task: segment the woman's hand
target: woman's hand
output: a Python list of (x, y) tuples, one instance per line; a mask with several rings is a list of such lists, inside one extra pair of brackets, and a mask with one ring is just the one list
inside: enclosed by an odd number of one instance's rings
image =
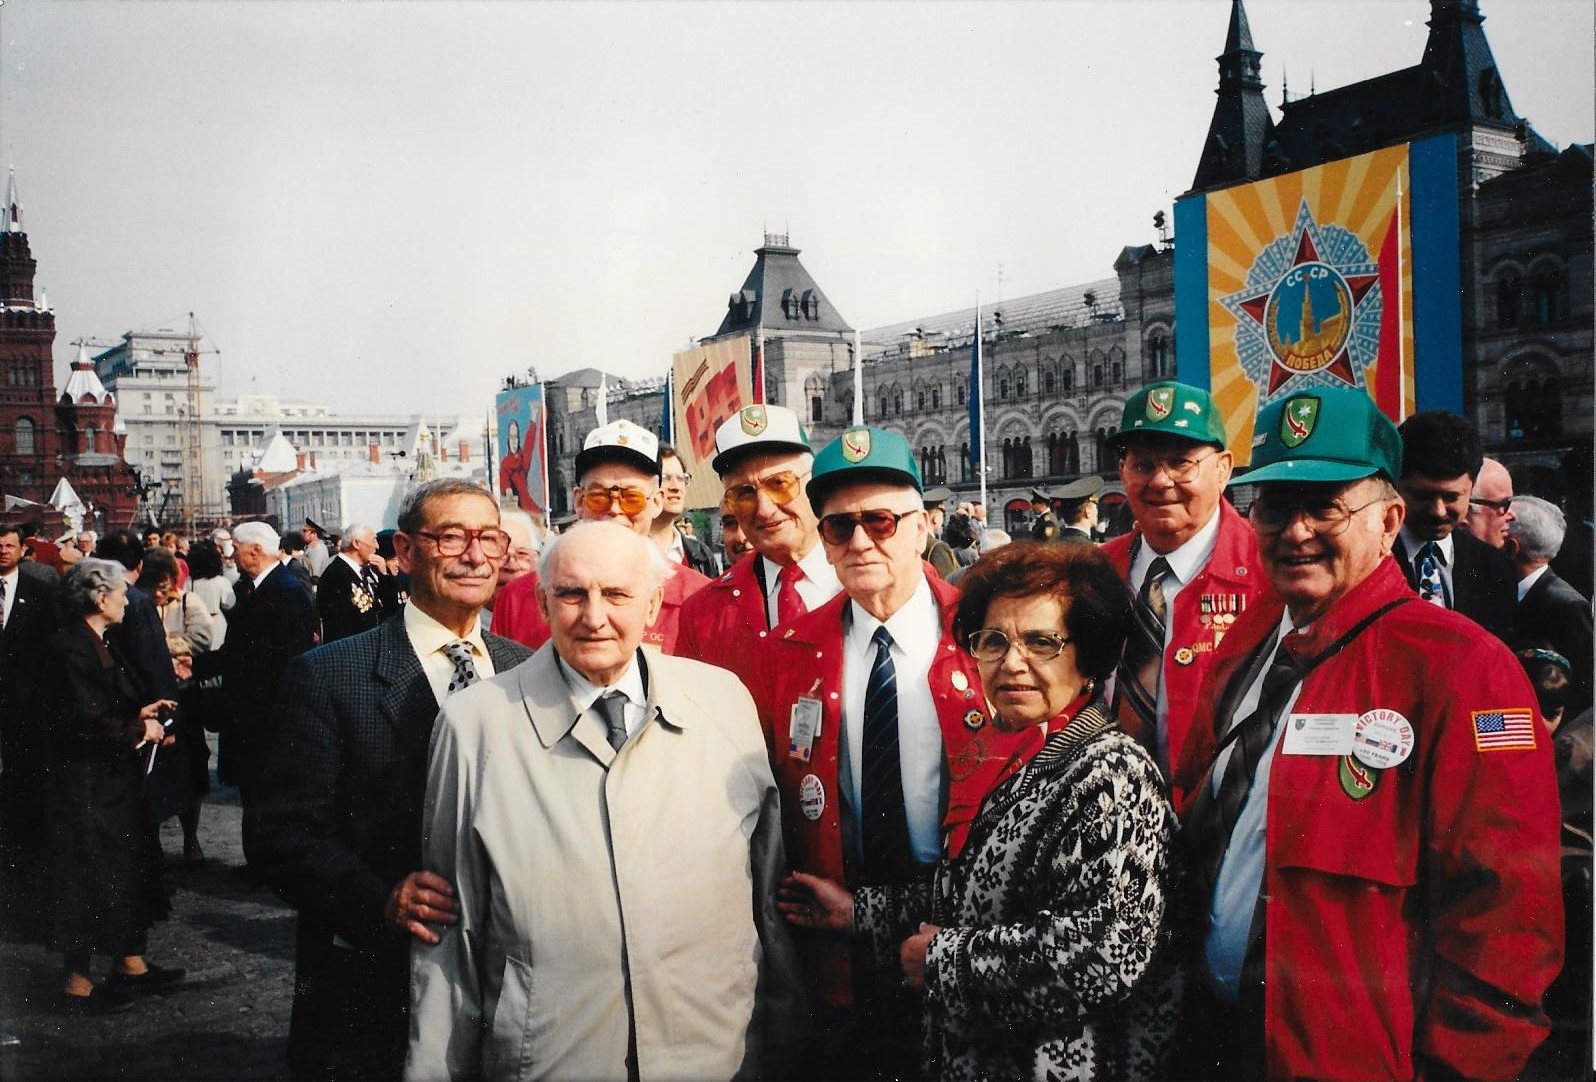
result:
[(142, 738), (138, 746), (140, 748), (150, 743), (158, 743), (163, 746), (168, 746), (175, 742), (175, 735), (171, 734), (161, 723), (160, 716), (163, 710), (168, 712), (175, 711), (178, 705), (175, 701), (162, 699), (147, 704), (140, 709), (138, 716), (143, 725)]
[(907, 987), (918, 990), (923, 989), (925, 982), (925, 973), (928, 950), (931, 939), (942, 930), (940, 926), (921, 923), (917, 934), (906, 939), (900, 946), (900, 962), (904, 975), (904, 982)]
[(848, 933), (854, 931), (854, 904), (852, 894), (834, 881), (795, 871), (785, 878), (778, 887), (777, 908), (790, 923), (807, 928)]

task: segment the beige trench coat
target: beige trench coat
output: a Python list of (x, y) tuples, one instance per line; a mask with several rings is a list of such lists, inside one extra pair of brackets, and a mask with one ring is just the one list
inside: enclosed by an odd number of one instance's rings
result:
[(455, 883), (462, 916), (436, 946), (415, 945), (412, 954), (412, 1019), (406, 1078), (624, 1079), (633, 1040), (639, 1079), (724, 1079), (756, 1072), (761, 1035), (776, 1043), (794, 1037), (804, 1015), (791, 945), (772, 900), (783, 867), (777, 794), (753, 702), (739, 681), (723, 669), (647, 652), (648, 719), (616, 754), (605, 740), (603, 723), (591, 712), (577, 713), (549, 644), (520, 666), (450, 697), (433, 732), (425, 803), (423, 866)]

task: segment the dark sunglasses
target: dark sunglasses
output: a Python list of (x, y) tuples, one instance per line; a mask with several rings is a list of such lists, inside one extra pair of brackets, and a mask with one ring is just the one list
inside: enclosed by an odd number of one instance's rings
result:
[(902, 519), (911, 515), (923, 513), (920, 509), (897, 513), (883, 508), (862, 511), (827, 515), (819, 520), (819, 530), (822, 537), (828, 544), (843, 545), (848, 544), (858, 526), (862, 526), (872, 541), (883, 541), (894, 536)]

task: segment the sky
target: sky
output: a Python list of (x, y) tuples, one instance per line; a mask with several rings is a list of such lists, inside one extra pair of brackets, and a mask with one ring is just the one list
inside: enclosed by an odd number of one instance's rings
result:
[[(128, 329), (184, 328), (192, 311), (214, 349), (202, 362), (224, 394), (268, 393), (352, 412), (437, 416), (485, 411), (505, 376), (596, 367), (633, 379), (663, 374), (673, 352), (715, 332), (766, 231), (786, 234), (843, 318), (863, 329), (1041, 291), (1110, 276), (1120, 248), (1156, 240), (1151, 218), (1190, 186), (1211, 113), (1230, 0), (1039, 0), (1035, 2), (322, 2), (11, 0), (0, 7), (0, 151), (14, 168), (38, 276), (56, 313), (58, 386), (81, 338), (112, 344)], [(1325, 90), (1419, 62), (1427, 35), (1425, 0), (1247, 0), (1269, 101)], [(1487, 34), (1515, 109), (1556, 145), (1593, 141), (1593, 5), (1587, 0), (1482, 0)]]

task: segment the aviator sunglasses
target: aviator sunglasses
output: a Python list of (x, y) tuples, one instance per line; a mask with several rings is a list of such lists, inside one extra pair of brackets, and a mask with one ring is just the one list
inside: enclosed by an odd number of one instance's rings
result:
[(899, 513), (884, 509), (873, 509), (861, 511), (828, 515), (819, 520), (819, 532), (827, 543), (835, 545), (848, 544), (858, 526), (863, 526), (871, 541), (881, 541), (891, 538), (896, 534), (899, 522), (906, 517), (924, 512), (918, 509)]

